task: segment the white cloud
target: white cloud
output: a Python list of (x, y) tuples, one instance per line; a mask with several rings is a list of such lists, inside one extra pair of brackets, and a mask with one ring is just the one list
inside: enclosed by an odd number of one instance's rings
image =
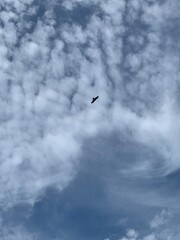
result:
[[(124, 24), (123, 14), (125, 10), (125, 1), (84, 1), (84, 5), (97, 4), (105, 15), (103, 19), (93, 14), (84, 31), (78, 24), (64, 24), (55, 30), (55, 16), (52, 10), (54, 1), (45, 14), (47, 19), (39, 19), (32, 33), (25, 33), (19, 41), (19, 31), (23, 31), (23, 21), (21, 17), (33, 1), (16, 1), (10, 0), (0, 18), (4, 23), (4, 29), (0, 29), (1, 43), (0, 53), (1, 65), (1, 98), (0, 102), (1, 108), (1, 138), (0, 142), (1, 150), (0, 186), (1, 190), (0, 198), (3, 205), (15, 204), (21, 198), (34, 200), (43, 189), (50, 184), (56, 184), (61, 190), (71, 180), (76, 172), (76, 168), (83, 138), (94, 136), (102, 131), (112, 131), (116, 129), (120, 132), (127, 128), (133, 132), (133, 139), (157, 150), (163, 155), (165, 168), (164, 175), (180, 167), (179, 160), (179, 126), (178, 122), (179, 114), (171, 100), (176, 84), (171, 84), (169, 79), (173, 76), (174, 82), (178, 81), (178, 63), (177, 56), (171, 56), (171, 60), (159, 47), (162, 40), (159, 32), (163, 24), (162, 20), (167, 8), (171, 8), (169, 1), (162, 6), (155, 3), (149, 7), (144, 2), (133, 1), (129, 2), (129, 11), (133, 13), (132, 19), (126, 19), (131, 22), (138, 17), (137, 12), (139, 8), (143, 7), (144, 13), (141, 20), (151, 25), (151, 31), (147, 32), (142, 29), (143, 34), (135, 35), (130, 33), (128, 40), (132, 45), (138, 45), (141, 50), (135, 54), (127, 52), (124, 60), (124, 49), (123, 37), (128, 28)], [(129, 69), (138, 73), (129, 83), (125, 83), (124, 76), (119, 66), (125, 61)], [(147, 174), (152, 165), (142, 162), (143, 169), (132, 165), (128, 172), (133, 175), (143, 170)], [(93, 106), (89, 105), (92, 95), (100, 94), (100, 100)], [(65, 7), (71, 10), (79, 1), (74, 1), (70, 4), (64, 1)], [(84, 54), (80, 51), (80, 45), (89, 42)], [(12, 63), (6, 58), (9, 53), (13, 58)], [(98, 46), (101, 38), (102, 44), (102, 49)], [(145, 45), (145, 38), (145, 34), (149, 42)], [(132, 96), (133, 104), (128, 103)], [(123, 105), (123, 101), (127, 102), (128, 107)], [(156, 25), (155, 20), (151, 22), (154, 17), (158, 20)], [(31, 14), (35, 14), (37, 10), (32, 10)], [(17, 11), (11, 10), (13, 5)], [(66, 47), (70, 48), (65, 52)], [(13, 47), (18, 43), (18, 47)], [(89, 57), (90, 61), (85, 58)]]
[(156, 215), (152, 220), (150, 223), (150, 227), (153, 229), (155, 229), (163, 225), (167, 225), (168, 222), (172, 216), (172, 213), (164, 209), (163, 209), (161, 213)]
[(157, 238), (152, 234), (146, 236), (142, 239), (145, 240), (157, 240)]
[(154, 218), (150, 221), (150, 228), (155, 231), (148, 233), (144, 234), (140, 233), (142, 232), (137, 232), (136, 230), (132, 229), (127, 229), (125, 236), (122, 237), (117, 240), (169, 240), (173, 239), (178, 240), (180, 235), (179, 232), (179, 222), (176, 221), (176, 224), (173, 219), (173, 222), (172, 220), (175, 214), (165, 209), (163, 209), (160, 214), (156, 214)]
[(37, 233), (32, 233), (28, 232), (25, 228), (21, 226), (17, 226), (15, 227), (4, 221), (2, 217), (0, 217), (0, 238), (3, 240), (25, 240), (23, 239), (30, 240), (38, 240), (40, 239)]
[(138, 237), (138, 233), (133, 229), (128, 229), (126, 235), (128, 238), (137, 238)]
[(9, 228), (11, 229), (6, 228), (6, 230), (4, 227), (3, 232), (0, 232), (1, 239), (12, 240), (25, 240), (23, 239), (30, 240), (39, 240), (40, 238), (35, 234), (30, 233), (26, 231), (26, 230), (20, 227), (16, 227), (18, 228)]
[[(123, 0), (103, 1), (93, 0), (81, 1), (75, 0), (62, 2), (65, 8), (72, 12), (77, 3), (88, 5), (94, 4), (100, 8), (104, 15), (102, 19), (93, 13), (85, 29), (76, 23), (62, 24), (59, 28), (55, 28), (56, 19), (53, 8), (57, 1), (52, 1), (48, 6), (44, 18), (38, 20), (32, 33), (24, 32), (26, 27), (31, 28), (33, 22), (24, 22), (23, 17), (26, 12), (32, 16), (38, 13), (37, 8), (28, 8), (33, 1), (9, 0), (0, 16), (5, 28), (0, 28), (0, 81), (1, 85), (0, 94), (0, 204), (4, 207), (9, 207), (25, 201), (33, 204), (46, 187), (53, 185), (62, 190), (72, 181), (78, 170), (78, 161), (84, 139), (103, 133), (116, 131), (122, 133), (128, 129), (132, 134), (132, 141), (140, 143), (160, 153), (163, 160), (161, 170), (155, 168), (157, 159), (146, 159), (120, 170), (120, 174), (130, 177), (148, 178), (164, 176), (180, 167), (179, 134), (180, 129), (178, 104), (175, 98), (177, 86), (179, 82), (179, 58), (178, 53), (171, 53), (162, 35), (163, 29), (171, 15), (178, 16), (177, 2), (167, 1), (161, 5), (155, 2), (150, 6), (144, 1), (129, 1), (128, 7)], [(153, 230), (145, 236), (130, 228), (121, 240), (179, 240), (179, 235), (172, 226), (167, 226), (170, 216), (164, 209), (160, 214), (155, 216), (150, 225)], [(179, 200), (171, 196), (162, 200), (155, 191), (145, 193), (140, 190), (137, 194), (128, 192), (125, 185), (123, 191), (136, 202), (156, 206), (162, 205), (166, 206), (170, 204), (177, 208)], [(11, 229), (11, 233), (3, 226), (3, 237), (8, 240), (39, 239), (20, 228)], [(147, 30), (142, 28), (136, 35), (134, 23), (138, 17), (138, 10), (142, 8), (143, 12), (140, 20), (150, 26)], [(125, 23), (125, 12), (127, 6), (129, 12), (126, 21), (134, 26), (130, 32)], [(100, 99), (93, 105), (89, 104), (93, 95), (99, 95)], [(81, 50), (82, 44), (88, 44), (85, 50)], [(126, 50), (129, 46), (133, 47), (136, 51)], [(12, 56), (12, 61), (7, 60)], [(130, 79), (126, 79), (127, 74)]]

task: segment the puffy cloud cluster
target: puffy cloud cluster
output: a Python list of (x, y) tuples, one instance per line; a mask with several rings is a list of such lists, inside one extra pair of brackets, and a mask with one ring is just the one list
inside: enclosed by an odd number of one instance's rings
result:
[[(155, 216), (150, 223), (150, 228), (154, 231), (144, 236), (141, 235), (145, 235), (133, 229), (127, 229), (125, 236), (118, 239), (119, 240), (169, 240), (173, 239), (178, 240), (180, 235), (179, 234), (177, 229), (179, 228), (179, 225), (175, 224), (172, 220), (173, 216), (173, 213), (167, 210), (163, 209), (160, 213)], [(110, 237), (109, 240), (111, 239)]]
[[(0, 72), (1, 78), (0, 101), (1, 120), (0, 131), (1, 136), (0, 145), (1, 150), (0, 159), (0, 184), (1, 190), (0, 199), (2, 205), (12, 205), (22, 200), (33, 202), (43, 189), (50, 185), (55, 185), (62, 189), (68, 184), (76, 173), (81, 146), (83, 138), (92, 137), (103, 131), (123, 130), (128, 128), (133, 134), (133, 139), (156, 149), (164, 156), (165, 175), (179, 167), (178, 133), (179, 125), (177, 121), (179, 113), (175, 102), (172, 98), (178, 82), (178, 55), (170, 55), (162, 37), (163, 18), (165, 13), (168, 21), (169, 14), (168, 9), (173, 9), (174, 5), (168, 1), (162, 4), (151, 1), (101, 1), (63, 1), (62, 5), (55, 0), (46, 8), (31, 1), (15, 1), (11, 0), (1, 3), (0, 32)], [(84, 30), (80, 20), (63, 22), (63, 18), (59, 20), (55, 8), (63, 8), (69, 18), (73, 18), (73, 12), (78, 6), (95, 8), (89, 19), (84, 18), (86, 25)], [(100, 95), (100, 100), (96, 105), (90, 106), (90, 98), (96, 94)], [(128, 170), (132, 175), (138, 171), (133, 167)], [(149, 165), (144, 167), (148, 176)], [(158, 21), (153, 20), (155, 15)]]

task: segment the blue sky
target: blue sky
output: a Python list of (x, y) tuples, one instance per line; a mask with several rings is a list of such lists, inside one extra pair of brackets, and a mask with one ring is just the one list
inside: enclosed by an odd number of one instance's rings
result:
[[(179, 184), (180, 177), (179, 118), (180, 114), (179, 105), (179, 65), (180, 61), (179, 52), (180, 48), (179, 13), (180, 4), (178, 0), (58, 0), (45, 1), (29, 0), (1, 0), (0, 6), (0, 122), (0, 238), (4, 240), (145, 240), (180, 240), (180, 212), (179, 201), (180, 197)], [(98, 95), (99, 99), (91, 106), (91, 98)]]

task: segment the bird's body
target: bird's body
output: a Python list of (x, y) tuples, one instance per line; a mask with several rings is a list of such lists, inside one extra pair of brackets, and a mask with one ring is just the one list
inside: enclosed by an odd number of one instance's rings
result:
[(91, 104), (95, 102), (99, 97), (100, 96), (95, 96), (97, 97), (93, 97), (92, 100)]

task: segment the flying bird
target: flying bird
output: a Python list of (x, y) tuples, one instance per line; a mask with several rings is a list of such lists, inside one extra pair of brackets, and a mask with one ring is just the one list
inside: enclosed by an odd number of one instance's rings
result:
[(95, 102), (99, 97), (100, 96), (95, 96), (97, 97), (93, 97), (92, 100), (91, 104)]

